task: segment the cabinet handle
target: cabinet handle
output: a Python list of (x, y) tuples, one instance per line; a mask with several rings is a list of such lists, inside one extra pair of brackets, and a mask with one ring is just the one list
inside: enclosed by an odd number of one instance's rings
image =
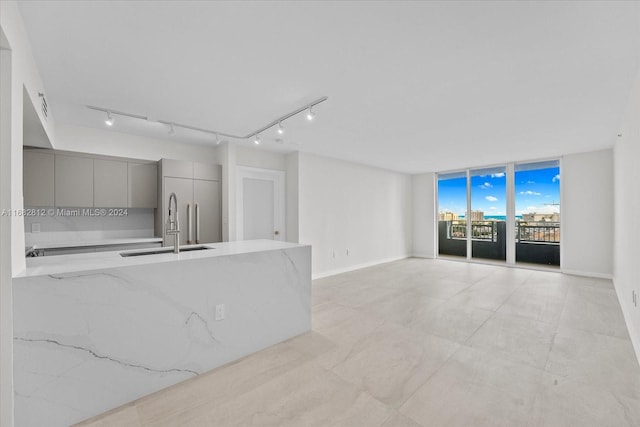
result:
[(199, 235), (200, 227), (200, 217), (199, 204), (195, 202), (195, 208), (196, 228), (196, 244), (200, 244), (200, 233)]
[(192, 236), (191, 214), (191, 205), (189, 202), (187, 205), (187, 244), (192, 244), (191, 236)]

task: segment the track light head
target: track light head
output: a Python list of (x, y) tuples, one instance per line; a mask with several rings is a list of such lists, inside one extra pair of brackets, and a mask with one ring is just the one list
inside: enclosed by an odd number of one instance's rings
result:
[(314, 119), (315, 115), (315, 114), (312, 109), (312, 106), (310, 106), (308, 112), (306, 116), (307, 118), (307, 120), (312, 121)]
[(173, 136), (174, 134), (175, 136), (175, 130), (173, 124), (169, 124), (169, 129), (168, 134)]
[(255, 136), (254, 143), (255, 145), (259, 145), (261, 141), (259, 134), (256, 134)]
[(278, 134), (282, 135), (284, 133), (284, 129), (281, 122), (279, 122), (277, 131), (278, 133)]
[(105, 124), (109, 126), (113, 126), (114, 122), (114, 120), (113, 116), (112, 116), (110, 111), (107, 111), (107, 119), (105, 120)]

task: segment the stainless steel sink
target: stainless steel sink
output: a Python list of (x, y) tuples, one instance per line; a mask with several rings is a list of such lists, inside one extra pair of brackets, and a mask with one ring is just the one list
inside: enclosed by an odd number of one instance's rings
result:
[[(156, 250), (151, 251), (145, 250), (147, 251), (129, 252), (120, 252), (121, 257), (128, 257), (149, 255), (162, 254), (172, 253), (174, 249), (172, 248), (164, 248)], [(186, 252), (195, 251), (215, 249), (210, 247), (202, 246), (194, 246), (188, 247), (180, 248), (180, 252)]]

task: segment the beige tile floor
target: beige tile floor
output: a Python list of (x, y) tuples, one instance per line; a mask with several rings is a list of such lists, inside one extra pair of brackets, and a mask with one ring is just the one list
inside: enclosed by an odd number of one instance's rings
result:
[(611, 281), (545, 272), (448, 261), (412, 258), (313, 281), (313, 331), (85, 422), (84, 426), (386, 426), (640, 426), (640, 371)]

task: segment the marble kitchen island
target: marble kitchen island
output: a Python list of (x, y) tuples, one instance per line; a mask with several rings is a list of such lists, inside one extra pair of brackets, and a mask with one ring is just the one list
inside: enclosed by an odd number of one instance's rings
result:
[(75, 423), (205, 372), (282, 341), (310, 330), (311, 246), (263, 240), (208, 244), (209, 250), (128, 257), (122, 257), (119, 251), (27, 259), (27, 270), (14, 280), (14, 367), (16, 427), (33, 426), (63, 426)]

